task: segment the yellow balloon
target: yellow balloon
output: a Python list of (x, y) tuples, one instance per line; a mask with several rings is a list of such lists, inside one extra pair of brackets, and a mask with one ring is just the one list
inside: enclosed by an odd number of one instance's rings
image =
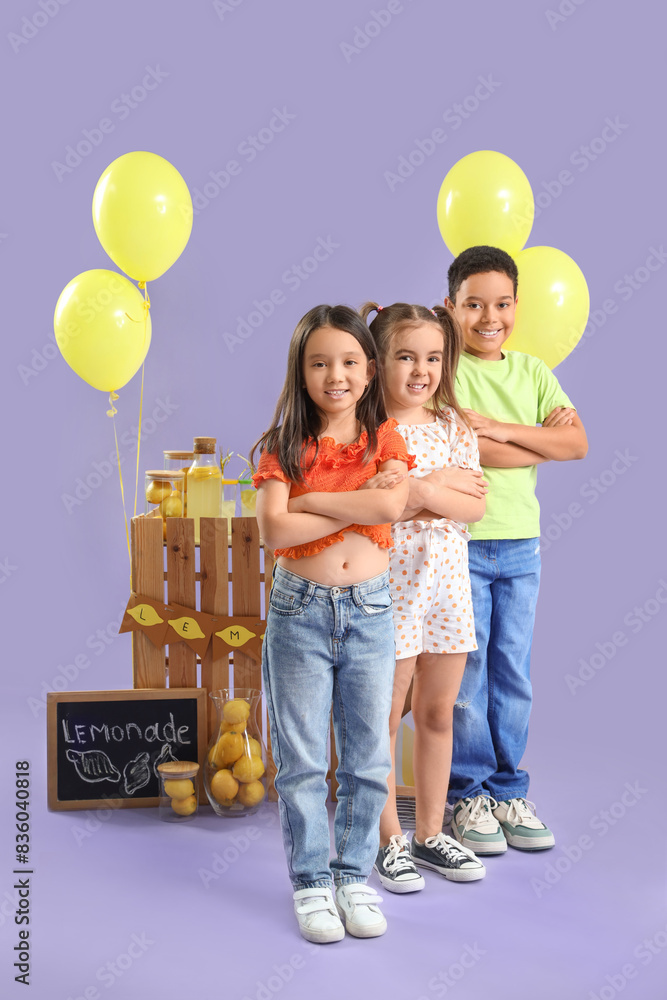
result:
[(515, 325), (512, 333), (504, 345), (507, 349), (520, 351), (539, 357), (552, 369), (568, 356), (580, 339), (588, 320), (590, 300), (587, 284), (583, 274), (575, 261), (562, 251), (548, 246), (526, 248), (514, 256), (519, 271), (518, 298)]
[(534, 215), (534, 198), (528, 179), (519, 166), (507, 156), (498, 152), (485, 150), (472, 153), (459, 160), (446, 175), (439, 192), (437, 204), (437, 219), (442, 238), (454, 257), (471, 246), (484, 245), (498, 247), (511, 254), (519, 252), (527, 240), (532, 227)]
[(193, 205), (187, 185), (175, 167), (162, 157), (150, 152), (137, 151), (125, 154), (113, 161), (102, 174), (95, 188), (92, 210), (95, 229), (102, 246), (117, 266), (136, 281), (151, 281), (163, 274), (178, 258), (189, 240), (193, 219)]
[(150, 315), (145, 316), (144, 298), (138, 289), (123, 275), (105, 269), (96, 269), (83, 272), (69, 282), (62, 292), (56, 305), (54, 317), (54, 329), (57, 344), (65, 360), (78, 375), (95, 388), (107, 392), (115, 391), (127, 383), (141, 367), (150, 345), (151, 335)]

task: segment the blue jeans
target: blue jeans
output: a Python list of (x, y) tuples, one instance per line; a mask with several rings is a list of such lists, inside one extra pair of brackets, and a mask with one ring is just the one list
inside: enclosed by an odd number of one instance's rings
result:
[[(388, 723), (392, 696), (395, 655), (392, 607), (388, 572), (353, 586), (328, 588), (275, 566), (263, 648), (263, 675), (268, 707), (282, 830), (290, 878), (295, 889), (335, 885), (367, 881), (379, 847), (379, 819), (388, 794), (387, 780), (391, 767)], [(334, 824), (336, 857), (330, 862), (330, 839), (326, 801), (327, 746), (332, 705), (338, 764), (336, 775), (339, 785)]]
[(530, 654), (540, 575), (539, 538), (526, 539), (470, 540), (468, 553), (474, 617), (478, 650), (469, 652), (459, 695), (454, 709), (453, 754), (448, 800), (453, 802), (466, 797), (491, 796), (497, 800), (526, 797), (530, 775), (518, 767), (526, 746), (532, 699), (530, 676)]

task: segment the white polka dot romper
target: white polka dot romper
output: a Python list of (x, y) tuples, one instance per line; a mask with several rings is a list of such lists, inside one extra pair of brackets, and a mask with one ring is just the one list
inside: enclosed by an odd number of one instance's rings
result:
[[(396, 657), (402, 659), (426, 652), (439, 654), (470, 651), (477, 648), (471, 598), (467, 548), (469, 536), (465, 524), (443, 517), (438, 519), (397, 522), (392, 527), (394, 546), (390, 551), (390, 582), (394, 605)], [(476, 434), (459, 421), (454, 410), (447, 406), (444, 417), (428, 424), (400, 425), (396, 428), (406, 442), (409, 453), (415, 455), (417, 464), (410, 475), (420, 477), (438, 469), (454, 466), (480, 471)]]

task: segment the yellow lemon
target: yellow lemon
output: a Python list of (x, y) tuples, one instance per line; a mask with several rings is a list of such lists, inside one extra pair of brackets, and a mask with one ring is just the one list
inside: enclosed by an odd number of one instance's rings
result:
[(224, 704), (222, 712), (223, 722), (238, 723), (246, 722), (250, 713), (250, 706), (248, 702), (243, 699), (237, 698), (229, 701)]
[(164, 792), (173, 799), (184, 799), (190, 796), (194, 795), (194, 787), (193, 782), (189, 779), (169, 779), (164, 782)]
[(261, 777), (264, 773), (265, 769), (261, 758), (252, 756), (244, 756), (233, 765), (233, 774), (235, 778), (244, 783), (250, 783)]
[(238, 723), (227, 722), (223, 721), (220, 728), (220, 734), (228, 732), (233, 731), (241, 733), (246, 729), (247, 723), (247, 719)]
[(165, 480), (151, 480), (146, 490), (146, 499), (149, 503), (160, 504), (171, 492), (171, 484)]
[(160, 505), (160, 509), (163, 517), (180, 517), (183, 513), (183, 505), (181, 497), (176, 493), (172, 493), (163, 500)]
[(225, 767), (239, 759), (243, 755), (244, 747), (243, 738), (241, 734), (234, 732), (223, 733), (217, 742), (212, 755), (209, 755), (210, 762), (216, 767)]
[(218, 803), (227, 805), (233, 800), (237, 793), (239, 788), (239, 784), (229, 769), (224, 769), (218, 771), (212, 778), (210, 784), (211, 793)]
[(265, 794), (264, 784), (260, 780), (255, 780), (241, 785), (238, 792), (238, 801), (245, 806), (253, 806), (261, 802)]
[(187, 816), (193, 814), (197, 808), (197, 801), (196, 796), (192, 795), (186, 798), (172, 798), (171, 805), (173, 811), (182, 816)]
[(248, 752), (252, 757), (262, 757), (262, 750), (260, 742), (256, 739), (249, 736), (246, 741), (245, 750), (246, 756)]

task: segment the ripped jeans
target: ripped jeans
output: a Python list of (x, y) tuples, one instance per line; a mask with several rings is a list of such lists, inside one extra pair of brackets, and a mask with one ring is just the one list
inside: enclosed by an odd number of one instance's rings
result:
[(530, 654), (540, 574), (539, 538), (526, 539), (470, 540), (468, 550), (473, 608), (478, 649), (468, 653), (465, 670), (454, 712), (453, 753), (448, 801), (481, 795), (490, 796), (498, 801), (527, 796), (530, 775), (518, 766), (525, 751), (532, 700), (530, 673)]
[[(295, 889), (346, 884), (367, 881), (379, 848), (379, 819), (388, 794), (387, 779), (391, 769), (389, 722), (395, 664), (393, 617), (388, 572), (349, 587), (331, 587), (312, 582), (276, 565), (267, 618), (262, 667), (270, 722), (282, 832), (290, 878)], [(334, 824), (335, 856), (332, 861), (327, 806), (327, 751), (331, 710), (339, 762), (335, 775), (339, 784)]]

